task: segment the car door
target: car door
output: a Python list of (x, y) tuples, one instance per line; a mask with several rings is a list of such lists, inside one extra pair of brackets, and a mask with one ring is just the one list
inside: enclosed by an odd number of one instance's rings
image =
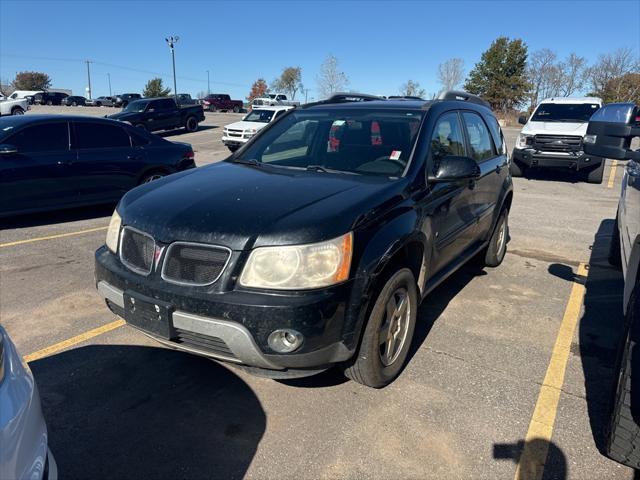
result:
[(51, 121), (51, 122), (25, 126), (7, 137), (1, 143), (15, 147), (16, 153), (0, 154), (0, 211), (5, 212), (48, 209), (54, 206), (65, 206), (78, 202), (78, 192), (69, 176), (70, 165), (75, 158), (75, 153), (69, 149), (69, 124), (65, 121)]
[[(475, 182), (469, 180), (453, 182), (438, 182), (428, 186), (428, 193), (424, 201), (425, 215), (430, 215), (432, 219), (432, 227), (435, 240), (435, 248), (431, 262), (432, 274), (436, 273), (458, 259), (464, 257), (467, 250), (471, 249), (476, 237), (476, 216), (474, 210), (474, 194)], [(457, 110), (443, 112), (436, 122), (430, 137), (429, 157), (427, 163), (427, 177), (429, 171), (435, 171), (439, 163), (447, 156), (467, 156), (467, 149), (461, 117)]]
[(640, 161), (629, 160), (626, 165), (625, 172), (622, 184), (622, 189), (619, 210), (619, 222), (620, 228), (622, 261), (626, 277), (629, 260), (633, 246), (633, 244), (640, 234)]
[(472, 208), (477, 219), (477, 236), (484, 239), (489, 235), (495, 215), (504, 176), (507, 175), (507, 158), (501, 144), (499, 150), (495, 143), (491, 132), (487, 123), (479, 113), (471, 111), (462, 111), (463, 123), (468, 143), (467, 148), (470, 157), (474, 159), (479, 165), (481, 173), (475, 184)]
[(74, 140), (73, 145), (77, 150), (77, 159), (72, 166), (72, 174), (75, 182), (85, 199), (90, 202), (109, 201), (118, 199), (126, 192), (137, 185), (138, 177), (143, 169), (146, 158), (146, 151), (140, 147), (132, 147), (130, 136), (124, 127), (114, 122), (74, 121)]
[(159, 99), (161, 100), (156, 100), (150, 104), (147, 111), (152, 114), (149, 117), (149, 125), (158, 130), (163, 129), (169, 129), (175, 127), (174, 110), (174, 104), (171, 99)]

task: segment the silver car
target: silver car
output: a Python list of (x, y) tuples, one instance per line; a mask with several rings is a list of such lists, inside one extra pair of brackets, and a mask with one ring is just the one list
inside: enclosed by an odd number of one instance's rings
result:
[(41, 408), (39, 393), (33, 376), (27, 364), (17, 352), (4, 328), (0, 325), (0, 479), (57, 480), (57, 466), (48, 446), (47, 430)]

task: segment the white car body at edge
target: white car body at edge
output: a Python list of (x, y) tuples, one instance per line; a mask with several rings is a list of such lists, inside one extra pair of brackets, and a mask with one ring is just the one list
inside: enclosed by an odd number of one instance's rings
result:
[[(293, 106), (273, 106), (267, 107), (255, 108), (245, 116), (243, 120), (224, 126), (223, 133), (222, 142), (231, 149), (235, 149), (249, 141), (256, 133), (277, 119), (288, 110), (292, 110)], [(267, 122), (263, 122), (247, 121), (246, 119), (259, 112), (273, 112), (271, 119)]]

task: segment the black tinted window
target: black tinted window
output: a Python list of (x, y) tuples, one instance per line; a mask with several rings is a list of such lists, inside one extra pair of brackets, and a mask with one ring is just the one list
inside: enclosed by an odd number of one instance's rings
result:
[(538, 106), (530, 121), (557, 122), (588, 122), (590, 118), (599, 108), (599, 104), (588, 104), (548, 103), (543, 103)]
[(96, 123), (76, 123), (75, 128), (77, 148), (82, 149), (101, 148), (130, 147), (130, 140), (128, 135), (123, 128), (116, 125), (112, 125)]
[(496, 118), (490, 115), (489, 120), (489, 126), (497, 151), (501, 153), (505, 153), (504, 143), (504, 139), (498, 122)]
[(149, 144), (150, 140), (142, 135), (143, 134), (139, 134), (136, 132), (131, 132), (130, 135), (134, 146), (144, 146)]
[(471, 157), (480, 162), (492, 158), (497, 155), (487, 127), (482, 118), (477, 114), (469, 112), (464, 112), (463, 115), (469, 138), (469, 142), (471, 147)]
[(444, 114), (438, 119), (431, 138), (431, 154), (435, 162), (446, 156), (464, 156), (464, 141), (458, 115), (455, 111)]
[(27, 153), (46, 152), (68, 150), (69, 146), (68, 128), (67, 123), (52, 123), (50, 124), (36, 125), (24, 128), (7, 139), (4, 143), (13, 145), (17, 148), (19, 153)]

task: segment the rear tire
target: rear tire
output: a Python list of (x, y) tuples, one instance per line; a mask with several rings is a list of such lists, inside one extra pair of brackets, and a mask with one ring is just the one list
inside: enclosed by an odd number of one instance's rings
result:
[(587, 182), (595, 184), (601, 184), (603, 180), (603, 176), (605, 167), (605, 162), (606, 161), (602, 160), (599, 166), (588, 172), (587, 177)]
[(512, 159), (509, 167), (510, 173), (512, 177), (524, 177), (525, 167), (519, 164), (513, 159)]
[(499, 217), (485, 253), (484, 256), (484, 265), (490, 267), (496, 267), (501, 264), (506, 254), (509, 237), (508, 218), (508, 210), (504, 208)]
[(613, 266), (620, 268), (622, 265), (621, 252), (620, 243), (619, 220), (619, 214), (617, 213), (613, 229), (608, 258), (609, 263)]
[(50, 100), (45, 103), (49, 106), (52, 106), (53, 104), (51, 100)]
[(72, 104), (72, 106), (76, 107), (77, 106), (77, 102), (75, 101), (73, 101)]
[(185, 124), (185, 130), (188, 132), (193, 132), (197, 131), (198, 127), (198, 123), (196, 118), (193, 116), (191, 116), (186, 119)]
[(381, 388), (392, 382), (400, 373), (406, 361), (411, 344), (415, 327), (418, 304), (418, 295), (414, 276), (409, 268), (402, 268), (394, 273), (387, 281), (381, 289), (369, 316), (357, 353), (344, 368), (344, 374), (349, 378), (364, 385), (374, 388)]
[(209, 106), (209, 111), (215, 113), (217, 110), (216, 106), (212, 105)]
[(633, 361), (638, 352), (633, 351), (638, 348), (636, 330), (640, 325), (638, 325), (640, 313), (640, 282), (636, 284), (629, 303), (625, 320), (626, 329), (623, 346), (618, 357), (618, 381), (615, 387), (615, 392), (612, 406), (610, 422), (606, 442), (606, 454), (614, 460), (635, 469), (640, 469), (640, 426), (634, 420), (632, 409), (632, 395), (639, 395), (638, 391), (632, 391), (632, 369), (637, 367)]
[(239, 113), (240, 109), (237, 105), (233, 107), (233, 112), (235, 113)]

